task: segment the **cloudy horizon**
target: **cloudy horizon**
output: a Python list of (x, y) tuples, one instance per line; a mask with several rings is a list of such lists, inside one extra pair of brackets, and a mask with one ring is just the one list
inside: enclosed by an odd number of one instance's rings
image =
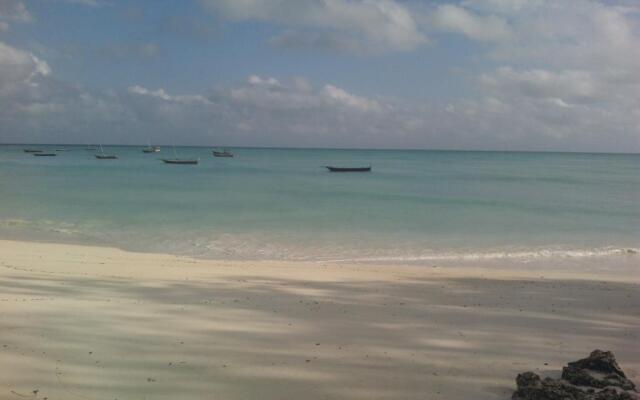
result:
[(0, 143), (64, 143), (222, 145), (227, 146), (365, 148), (618, 152), (640, 152), (640, 5), (636, 1), (468, 0), (449, 1), (335, 0), (244, 0), (142, 1), (122, 2), (102, 0), (0, 0)]

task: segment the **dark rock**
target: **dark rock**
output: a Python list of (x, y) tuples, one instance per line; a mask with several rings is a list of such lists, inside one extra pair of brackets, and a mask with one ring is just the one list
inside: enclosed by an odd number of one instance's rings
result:
[(604, 388), (610, 386), (615, 386), (627, 390), (635, 390), (635, 385), (626, 376), (617, 363), (614, 356), (611, 352), (598, 350), (594, 350), (589, 357), (573, 362), (568, 363), (563, 369), (562, 374), (562, 378), (575, 385), (586, 386), (597, 388)]
[(532, 372), (527, 372), (519, 374), (516, 380), (519, 388), (513, 393), (512, 400), (584, 400), (589, 399), (583, 391), (573, 385), (567, 384), (560, 380), (554, 380), (550, 378), (541, 379), (538, 375)]
[(588, 358), (569, 363), (563, 370), (562, 379), (542, 378), (533, 372), (523, 372), (516, 377), (517, 389), (513, 394), (512, 400), (640, 400), (640, 396), (635, 392), (635, 385), (627, 379), (624, 373), (617, 363), (611, 352), (594, 350)]
[(637, 400), (638, 396), (623, 390), (621, 390), (614, 388), (605, 388), (605, 389), (595, 394), (593, 398), (595, 400)]
[(576, 361), (568, 363), (568, 368), (587, 369), (599, 372), (616, 374), (626, 378), (626, 376), (618, 364), (612, 352), (608, 351), (597, 350), (592, 351), (589, 357)]

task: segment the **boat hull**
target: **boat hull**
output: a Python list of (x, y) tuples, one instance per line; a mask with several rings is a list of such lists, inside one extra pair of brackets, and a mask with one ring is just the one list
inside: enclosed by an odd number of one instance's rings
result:
[(107, 160), (117, 159), (118, 157), (115, 155), (96, 155), (94, 156), (98, 159)]
[(58, 155), (54, 153), (49, 153), (37, 152), (32, 154), (35, 156), (42, 157), (53, 157)]
[(170, 159), (162, 159), (163, 162), (167, 164), (189, 165), (193, 165), (198, 164), (198, 160), (188, 160)]
[(371, 172), (371, 167), (354, 167), (356, 168), (350, 167), (340, 167), (326, 166), (327, 169), (331, 172)]
[(231, 153), (227, 152), (221, 152), (213, 151), (212, 153), (214, 157), (225, 158), (232, 158), (235, 156)]

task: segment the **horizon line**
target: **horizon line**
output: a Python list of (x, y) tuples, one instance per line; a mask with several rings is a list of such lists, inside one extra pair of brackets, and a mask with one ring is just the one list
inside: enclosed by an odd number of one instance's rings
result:
[(0, 142), (0, 146), (76, 146), (80, 147), (95, 146), (138, 147), (147, 147), (151, 146), (166, 147), (185, 147), (208, 148), (263, 149), (311, 150), (343, 150), (352, 151), (356, 150), (363, 151), (421, 151), (464, 152), (524, 153), (554, 153), (577, 154), (606, 154), (629, 155), (640, 155), (640, 152), (604, 151), (580, 151), (558, 150), (521, 150), (505, 149), (501, 150), (497, 149), (466, 149), (444, 148), (383, 148), (333, 147), (308, 147), (286, 146), (259, 146), (237, 145), (190, 145), (158, 144), (150, 145), (146, 143), (142, 144), (119, 144), (113, 143), (109, 144), (73, 143), (38, 143)]

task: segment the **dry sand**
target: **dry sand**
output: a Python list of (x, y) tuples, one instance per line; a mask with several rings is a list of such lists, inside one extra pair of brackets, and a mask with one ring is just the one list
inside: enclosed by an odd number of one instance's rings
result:
[(640, 277), (636, 271), (587, 273), (468, 268), (444, 268), (311, 263), (206, 261), (165, 255), (131, 253), (108, 248), (6, 241), (0, 241), (0, 399), (295, 399), (509, 399), (516, 374), (526, 369), (555, 375), (564, 363), (586, 356), (593, 348), (611, 349), (630, 378), (640, 384)]

